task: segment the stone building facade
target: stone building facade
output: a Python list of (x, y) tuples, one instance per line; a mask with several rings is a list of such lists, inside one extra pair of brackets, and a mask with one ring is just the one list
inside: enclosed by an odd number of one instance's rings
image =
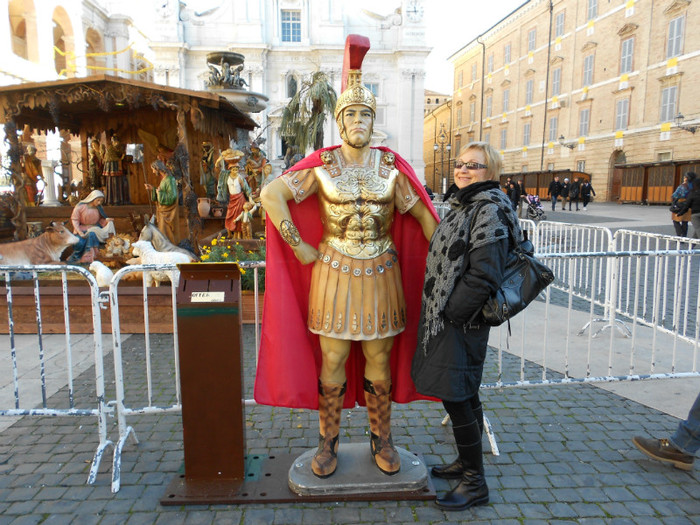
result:
[[(263, 146), (272, 161), (284, 156), (284, 145), (278, 131), (283, 109), (294, 91), (311, 72), (322, 70), (328, 74), (336, 91), (340, 90), (344, 45), (347, 34), (356, 33), (368, 36), (372, 47), (363, 64), (363, 80), (377, 97), (377, 116), (372, 144), (394, 148), (410, 162), (419, 175), (424, 171), (422, 148), (422, 120), (424, 105), (425, 60), (430, 50), (425, 43), (424, 0), (396, 0), (393, 12), (378, 14), (344, 0), (238, 0), (196, 3), (168, 0), (0, 0), (0, 51), (4, 58), (0, 68), (0, 84), (41, 81), (103, 73), (153, 82), (174, 87), (204, 91), (209, 72), (206, 57), (210, 52), (231, 51), (245, 55), (245, 67), (242, 74), (249, 90), (270, 97), (266, 109), (254, 116), (267, 143)], [(329, 118), (326, 131), (326, 146), (340, 142), (334, 121)]]
[[(700, 125), (700, 36), (693, 28), (691, 21), (700, 20), (700, 2), (689, 0), (553, 0), (531, 0), (449, 57), (454, 66), (454, 88), (451, 113), (453, 152), (458, 141), (486, 140), (502, 152), (505, 172), (511, 174), (536, 171), (567, 169), (589, 173), (599, 196), (608, 200), (620, 198), (613, 190), (614, 165), (688, 160), (700, 157), (700, 133), (691, 133), (688, 128)], [(426, 159), (433, 152), (425, 148)]]
[[(214, 51), (231, 51), (245, 55), (245, 66), (242, 75), (250, 91), (269, 96), (268, 108), (253, 117), (257, 119), (266, 142), (263, 147), (271, 161), (284, 156), (285, 146), (279, 132), (283, 109), (305, 78), (318, 69), (327, 73), (336, 91), (340, 90), (345, 37), (350, 33), (360, 33), (370, 38), (371, 48), (363, 63), (363, 80), (377, 96), (377, 115), (372, 145), (384, 145), (396, 150), (408, 160), (420, 175), (424, 169), (421, 132), (424, 98), (425, 60), (430, 50), (426, 47), (422, 0), (396, 0), (395, 10), (385, 16), (361, 9), (349, 2), (340, 0), (234, 0), (225, 2), (211, 2), (212, 8), (191, 8), (183, 3), (159, 1), (160, 8), (147, 24), (154, 65), (154, 76), (157, 83), (193, 89), (204, 89), (208, 74), (205, 55)], [(331, 118), (326, 124), (325, 145), (337, 144), (340, 140), (335, 123)], [(123, 1), (109, 2), (113, 10), (123, 9)]]

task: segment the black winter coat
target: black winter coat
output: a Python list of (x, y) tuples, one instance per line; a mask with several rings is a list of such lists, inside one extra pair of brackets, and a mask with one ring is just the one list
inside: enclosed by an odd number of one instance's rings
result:
[(568, 198), (569, 194), (570, 186), (570, 184), (566, 182), (561, 185), (561, 189), (560, 194), (564, 199)]
[(562, 185), (560, 182), (552, 180), (549, 185), (548, 188), (548, 195), (557, 196), (561, 195)]
[(514, 209), (517, 207), (518, 202), (520, 199), (520, 188), (515, 183), (512, 187), (507, 188), (507, 195), (512, 204)]
[(700, 212), (700, 189), (695, 191), (695, 189), (688, 193), (686, 201), (681, 203), (681, 210), (677, 215), (681, 215), (685, 214), (689, 209), (692, 215), (699, 214)]
[[(468, 324), (469, 321), (501, 284), (508, 253), (508, 240), (504, 239), (472, 250), (465, 260), (465, 271), (455, 286), (444, 310), (444, 329), (429, 340), (425, 353), (420, 344), (414, 356), (412, 367), (412, 378), (419, 393), (445, 400), (457, 402), (471, 398), (477, 393), (480, 386), (490, 329), (489, 325)], [(421, 323), (418, 329), (417, 341), (422, 341), (426, 327)], [(468, 214), (468, 208), (451, 212)], [(451, 224), (463, 224), (458, 219)], [(468, 245), (468, 233), (464, 239)], [(461, 191), (456, 197), (464, 196)], [(505, 213), (514, 213), (510, 209)]]
[(569, 195), (572, 199), (576, 199), (579, 197), (581, 185), (580, 181), (578, 182), (574, 181), (571, 185)]
[(581, 186), (581, 197), (585, 198), (589, 198), (591, 194), (596, 195), (595, 191), (590, 183), (583, 183)]

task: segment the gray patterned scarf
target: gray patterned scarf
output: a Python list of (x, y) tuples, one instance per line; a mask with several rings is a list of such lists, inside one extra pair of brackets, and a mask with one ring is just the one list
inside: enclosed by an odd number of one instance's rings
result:
[[(442, 314), (454, 287), (463, 274), (466, 255), (473, 250), (509, 237), (509, 228), (513, 231), (516, 239), (521, 240), (522, 234), (517, 217), (514, 212), (510, 201), (500, 188), (497, 181), (486, 181), (472, 184), (456, 193), (450, 201), (452, 209), (438, 226), (431, 239), (426, 265), (425, 282), (422, 297), (422, 315), (425, 326), (423, 348), (427, 348), (428, 339), (438, 334), (444, 328), (444, 318)], [(483, 205), (472, 221), (472, 216), (482, 200), (496, 205)], [(471, 232), (467, 231), (471, 220)]]

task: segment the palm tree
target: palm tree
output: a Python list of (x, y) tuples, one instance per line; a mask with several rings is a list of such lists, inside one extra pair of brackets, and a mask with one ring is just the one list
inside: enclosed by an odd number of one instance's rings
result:
[(305, 153), (310, 146), (315, 150), (322, 148), (324, 136), (323, 128), (328, 114), (332, 114), (336, 104), (337, 96), (326, 74), (320, 71), (315, 71), (310, 77), (303, 80), (300, 87), (283, 111), (281, 126), (281, 133), (289, 147), (294, 147), (299, 153)]

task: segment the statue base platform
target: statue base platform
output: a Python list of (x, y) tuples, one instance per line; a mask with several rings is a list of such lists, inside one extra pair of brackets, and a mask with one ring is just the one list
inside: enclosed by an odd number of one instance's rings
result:
[(342, 443), (339, 448), (338, 467), (333, 475), (325, 479), (318, 478), (312, 473), (310, 465), (315, 449), (306, 452), (300, 456), (289, 454), (247, 456), (245, 460), (245, 480), (194, 480), (186, 478), (184, 471), (174, 477), (160, 501), (162, 505), (242, 504), (247, 503), (292, 503), (316, 501), (325, 502), (348, 501), (435, 500), (436, 494), (423, 459), (397, 446), (402, 463), (400, 473), (390, 476), (384, 474), (372, 463), (368, 443)]
[(330, 494), (338, 495), (381, 494), (405, 492), (419, 492), (427, 489), (429, 478), (427, 468), (422, 459), (400, 447), (396, 447), (401, 461), (400, 471), (392, 475), (383, 474), (372, 461), (369, 440), (365, 443), (352, 443), (340, 444), (338, 452), (338, 464), (336, 472), (328, 478), (322, 479), (314, 475), (311, 469), (311, 463), (316, 450), (307, 451), (296, 459), (289, 470), (289, 488), (301, 496), (314, 496)]

